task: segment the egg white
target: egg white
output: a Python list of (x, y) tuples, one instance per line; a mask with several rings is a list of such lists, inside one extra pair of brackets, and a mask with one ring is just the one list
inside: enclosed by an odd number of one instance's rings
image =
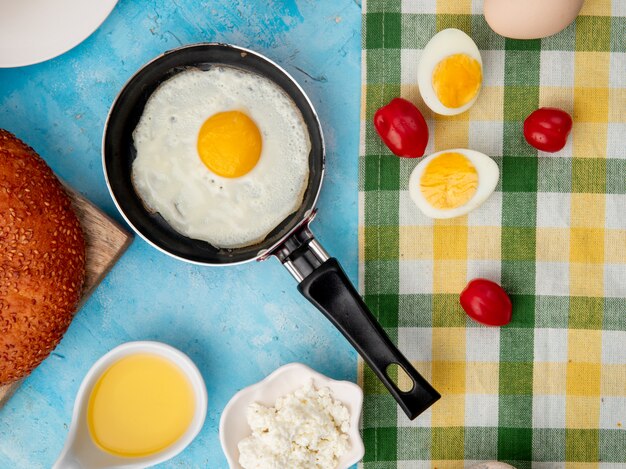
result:
[[(161, 215), (178, 232), (188, 237), (206, 241), (217, 247), (232, 248), (250, 245), (262, 240), (278, 225), (301, 205), (308, 181), (311, 143), (305, 122), (297, 106), (280, 87), (268, 79), (249, 72), (229, 67), (215, 66), (208, 70), (190, 69), (177, 74), (160, 85), (149, 98), (133, 134), (136, 156), (132, 166), (132, 179), (136, 191), (148, 209)], [(262, 136), (262, 149), (259, 161), (251, 171), (238, 178), (221, 177), (209, 170), (200, 159), (197, 150), (198, 133), (205, 120), (216, 113), (233, 110), (243, 111), (255, 122)]]
[(419, 90), (422, 97), (427, 106), (435, 113), (443, 115), (455, 115), (466, 111), (474, 104), (480, 92), (480, 88), (474, 98), (463, 106), (456, 108), (450, 108), (441, 103), (433, 87), (432, 78), (436, 66), (444, 59), (452, 55), (459, 54), (465, 54), (473, 58), (478, 61), (482, 69), (482, 59), (480, 53), (476, 44), (467, 34), (460, 30), (454, 28), (450, 28), (441, 31), (433, 36), (422, 51), (418, 67), (417, 77)]
[[(409, 194), (412, 200), (423, 213), (430, 218), (443, 219), (452, 218), (464, 215), (477, 208), (488, 199), (490, 195), (494, 192), (498, 182), (500, 173), (499, 168), (495, 161), (485, 154), (469, 149), (451, 149), (434, 153), (422, 159), (413, 170), (409, 179)], [(465, 156), (476, 169), (478, 177), (478, 186), (473, 196), (464, 205), (450, 209), (444, 210), (433, 207), (427, 200), (420, 189), (420, 184), (421, 178), (428, 164), (434, 159), (444, 153), (459, 153)]]

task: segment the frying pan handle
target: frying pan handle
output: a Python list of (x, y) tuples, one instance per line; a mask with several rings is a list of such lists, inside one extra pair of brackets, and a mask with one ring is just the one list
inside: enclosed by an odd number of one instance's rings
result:
[[(338, 328), (359, 353), (391, 393), (411, 421), (424, 411), (440, 398), (440, 394), (425, 380), (395, 346), (367, 307), (362, 299), (335, 258), (329, 258), (307, 227), (294, 235), (297, 239), (291, 245), (297, 244), (295, 249), (281, 247), (276, 255), (299, 281), (298, 290)], [(407, 392), (401, 391), (389, 376), (389, 367), (394, 364), (400, 366), (412, 380), (412, 389)]]

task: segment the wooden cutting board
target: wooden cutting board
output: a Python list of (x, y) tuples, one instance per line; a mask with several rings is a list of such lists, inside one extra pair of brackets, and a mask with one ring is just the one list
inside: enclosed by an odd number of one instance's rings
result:
[[(81, 195), (66, 186), (66, 190), (72, 201), (84, 232), (86, 244), (86, 276), (84, 289), (79, 308), (83, 304), (131, 243), (134, 237), (122, 228)], [(11, 384), (0, 387), (0, 408), (6, 403), (11, 396), (21, 385), (21, 380)]]

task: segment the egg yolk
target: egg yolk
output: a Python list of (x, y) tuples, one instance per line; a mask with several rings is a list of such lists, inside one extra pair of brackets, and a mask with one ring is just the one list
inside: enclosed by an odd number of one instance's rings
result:
[(262, 139), (260, 131), (254, 121), (244, 113), (239, 111), (228, 111), (214, 114), (205, 121), (199, 132), (197, 143), (197, 150), (201, 160), (211, 171), (220, 176), (228, 178), (236, 178), (244, 175), (253, 169), (258, 162), (261, 154), (262, 144)]
[(432, 82), (434, 90), (440, 102), (445, 106), (449, 108), (458, 108), (470, 102), (477, 94), (480, 88), (482, 79), (482, 71), (480, 63), (473, 58), (465, 54), (454, 54), (444, 59), (438, 63), (434, 70), (432, 77)]
[(476, 169), (469, 159), (460, 153), (450, 152), (443, 153), (432, 160), (426, 167), (420, 179), (420, 190), (427, 202), (435, 208), (442, 210), (449, 210), (464, 205), (474, 196), (478, 186), (478, 175)]

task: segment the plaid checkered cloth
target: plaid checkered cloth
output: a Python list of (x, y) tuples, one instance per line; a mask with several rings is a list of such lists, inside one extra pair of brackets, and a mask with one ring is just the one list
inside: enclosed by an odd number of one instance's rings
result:
[[(559, 34), (540, 40), (509, 40), (495, 34), (483, 20), (481, 0), (367, 0), (363, 6), (363, 69), (360, 164), (360, 288), (370, 308), (413, 365), (444, 395), (440, 401), (414, 421), (409, 421), (368, 367), (359, 362), (359, 378), (366, 394), (362, 426), (366, 449), (363, 468), (458, 468), (474, 462), (496, 459), (521, 467), (626, 468), (626, 0), (587, 0), (577, 21)], [(451, 220), (432, 220), (423, 216), (408, 197), (408, 177), (418, 160), (395, 158), (378, 137), (372, 123), (375, 110), (400, 95), (419, 106), (432, 131), (427, 153), (457, 147), (474, 149), (493, 157), (502, 170), (499, 185), (487, 202), (469, 215)], [(417, 67), (423, 47), (436, 32), (451, 26), (469, 33), (481, 51), (484, 69), (483, 89), (470, 111), (454, 117), (435, 116), (422, 102), (417, 87)], [(513, 323), (501, 328), (488, 328), (471, 321), (459, 306), (459, 293), (470, 279), (481, 276), (501, 283), (513, 301)], [(523, 140), (522, 121), (539, 106), (558, 106), (573, 115), (574, 127), (566, 148), (555, 155), (538, 152)]]

